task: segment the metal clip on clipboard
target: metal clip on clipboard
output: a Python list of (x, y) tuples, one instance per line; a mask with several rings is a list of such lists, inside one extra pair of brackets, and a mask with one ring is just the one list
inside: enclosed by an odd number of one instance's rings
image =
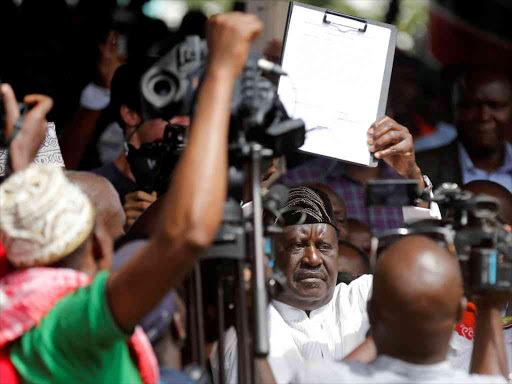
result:
[(356, 17), (331, 11), (326, 9), (324, 16), (323, 21), (326, 24), (352, 29), (362, 33), (366, 32), (367, 28), (367, 21), (361, 18)]

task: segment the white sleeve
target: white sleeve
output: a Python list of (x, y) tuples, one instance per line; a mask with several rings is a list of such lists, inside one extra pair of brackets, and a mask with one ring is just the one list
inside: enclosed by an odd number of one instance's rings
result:
[[(225, 334), (225, 347), (224, 356), (225, 378), (227, 384), (237, 384), (238, 380), (238, 375), (237, 368), (238, 370), (237, 347), (237, 336), (234, 327), (230, 327)], [(219, 366), (218, 343), (216, 342), (210, 355), (210, 363), (212, 370), (214, 384), (218, 384)]]
[(362, 313), (366, 313), (367, 309), (367, 301), (371, 298), (373, 285), (373, 275), (364, 275), (350, 283), (349, 288), (351, 291), (351, 297), (357, 297), (359, 303), (360, 309)]

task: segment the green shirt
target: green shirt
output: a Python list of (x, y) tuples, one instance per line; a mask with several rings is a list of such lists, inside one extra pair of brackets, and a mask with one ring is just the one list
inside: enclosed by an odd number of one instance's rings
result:
[(106, 290), (107, 272), (100, 272), (90, 286), (81, 288), (59, 300), (53, 309), (41, 320), (39, 324), (13, 343), (10, 350), (10, 357), (24, 383), (56, 383), (71, 384), (75, 383), (108, 384), (141, 384), (141, 378), (131, 357), (126, 341), (128, 336), (115, 323), (107, 301)]

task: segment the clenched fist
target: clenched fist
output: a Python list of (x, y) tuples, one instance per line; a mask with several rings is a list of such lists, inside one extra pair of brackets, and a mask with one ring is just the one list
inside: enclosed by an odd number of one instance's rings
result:
[(251, 42), (259, 37), (263, 29), (263, 24), (259, 18), (253, 15), (237, 12), (232, 12), (213, 16), (208, 20), (207, 31), (207, 36), (209, 52), (209, 60), (210, 70), (228, 71), (231, 76), (236, 77), (242, 72), (249, 53)]

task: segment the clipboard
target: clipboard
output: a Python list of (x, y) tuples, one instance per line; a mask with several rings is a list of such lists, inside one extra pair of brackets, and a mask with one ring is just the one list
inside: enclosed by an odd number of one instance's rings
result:
[(306, 143), (299, 149), (304, 152), (371, 167), (377, 166), (378, 162), (369, 151), (367, 141), (367, 131), (371, 124), (385, 114), (395, 50), (397, 31), (395, 26), (348, 15), (323, 8), (295, 2), (290, 2), (284, 36), (280, 67), (290, 75), (279, 79), (278, 93), (288, 113), (294, 117), (301, 118), (306, 122)]

